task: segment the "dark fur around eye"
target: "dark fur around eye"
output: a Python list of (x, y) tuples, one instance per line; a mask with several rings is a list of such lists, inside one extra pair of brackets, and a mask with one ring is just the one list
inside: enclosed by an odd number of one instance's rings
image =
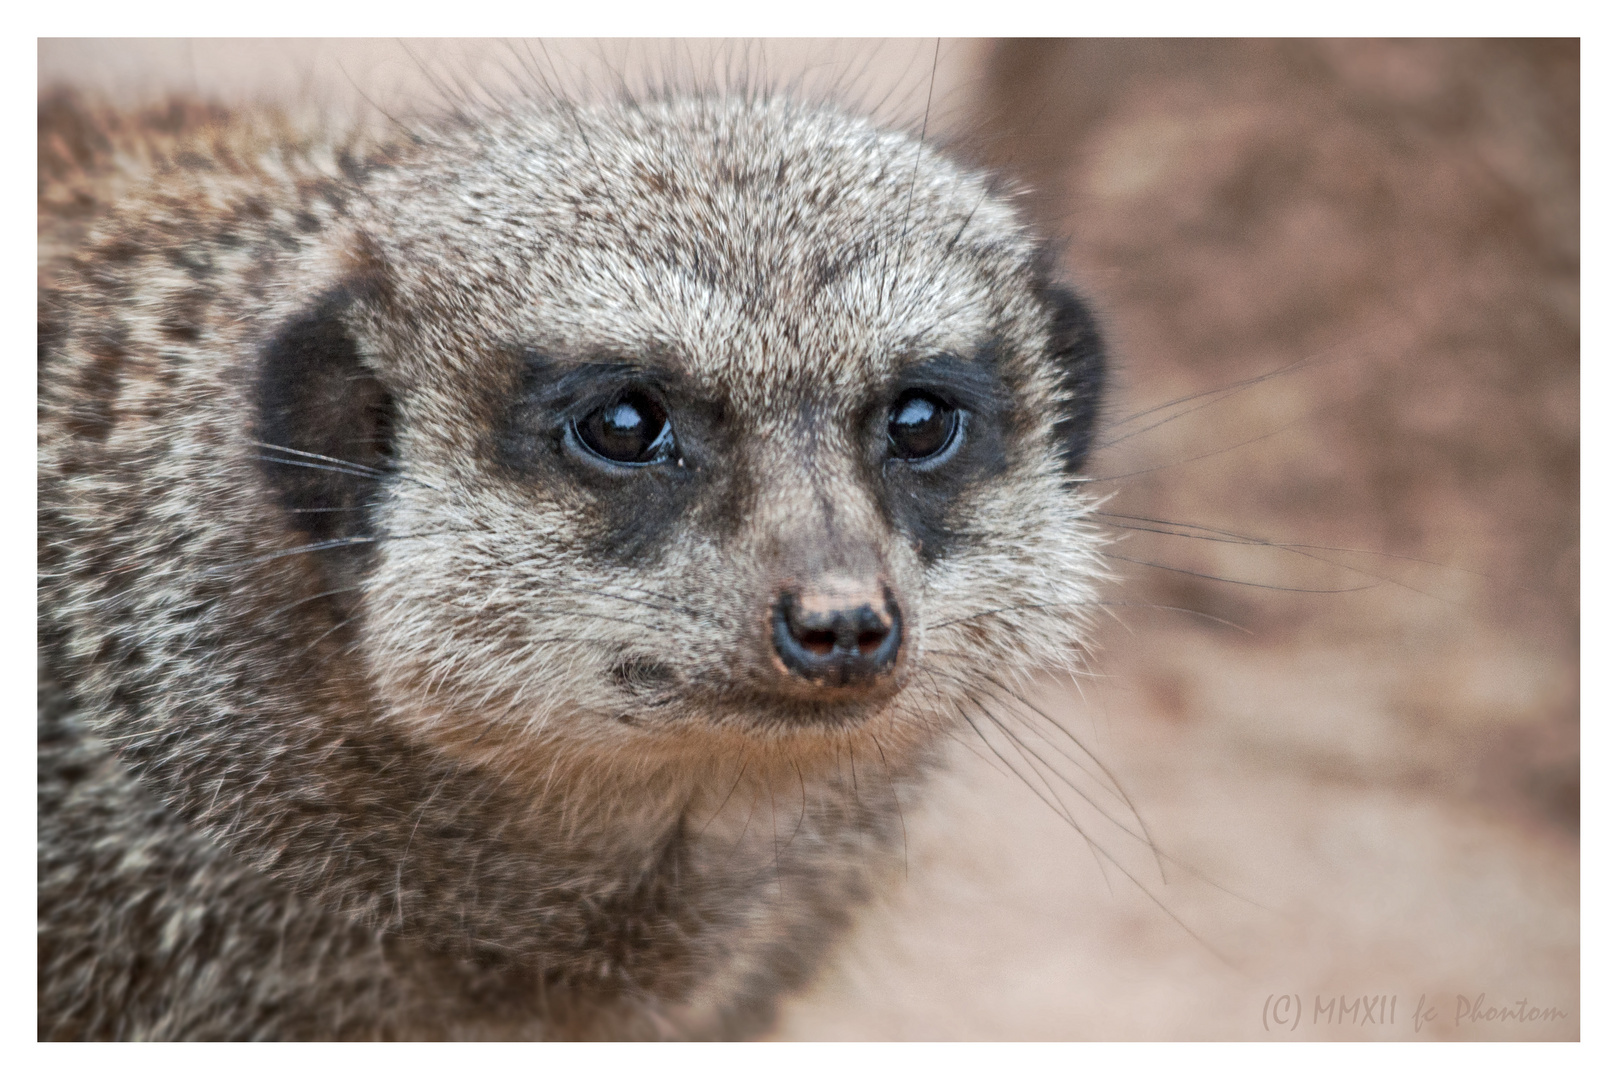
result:
[[(369, 540), (373, 506), (392, 462), (396, 404), (384, 386), (362, 362), (359, 350), (342, 318), (352, 298), (339, 290), (285, 324), (262, 350), (255, 387), (252, 432), (260, 464), (292, 526), (319, 546), (315, 552), (334, 590), (351, 585), (375, 550)], [(330, 603), (341, 608), (343, 593), (335, 593)]]
[[(956, 544), (969, 513), (970, 489), (1003, 473), (1007, 466), (1007, 438), (1011, 422), (1011, 399), (997, 372), (996, 343), (988, 341), (969, 359), (944, 354), (905, 369), (890, 389), (870, 434), (874, 445), (880, 446), (879, 475), (886, 509), (895, 527), (910, 537), (923, 559), (932, 561), (946, 554)], [(914, 434), (913, 450), (932, 452), (913, 456), (895, 452), (894, 422), (908, 415), (918, 430), (903, 434), (906, 441)]]
[(570, 362), (528, 350), (521, 355), (521, 371), (497, 440), (497, 458), (507, 467), (524, 473), (561, 464), (578, 478), (594, 484), (604, 479), (621, 482), (632, 469), (623, 468), (671, 460), (676, 425), (669, 400), (680, 393), (679, 379), (664, 369), (618, 362)]
[(1083, 468), (1091, 448), (1106, 381), (1106, 359), (1104, 347), (1094, 314), (1084, 300), (1066, 287), (1047, 281), (1039, 287), (1039, 297), (1049, 315), (1051, 357), (1059, 367), (1064, 395), (1063, 412), (1056, 425), (1056, 435), (1069, 471), (1077, 475)]
[(681, 520), (697, 512), (698, 526), (718, 529), (722, 509), (737, 498), (721, 451), (724, 438), (719, 406), (702, 398), (674, 370), (653, 364), (565, 360), (532, 350), (517, 350), (518, 372), (493, 443), (493, 461), (517, 492), (579, 506), (574, 519), (595, 555), (627, 565), (654, 559)]

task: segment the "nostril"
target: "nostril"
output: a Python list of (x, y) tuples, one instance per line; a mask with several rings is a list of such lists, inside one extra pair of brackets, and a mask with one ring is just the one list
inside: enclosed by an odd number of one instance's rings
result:
[(888, 636), (887, 632), (867, 631), (860, 634), (857, 639), (857, 649), (862, 654), (871, 654), (877, 651), (886, 640)]
[(829, 655), (834, 649), (836, 645), (836, 632), (829, 631), (811, 631), (805, 632), (798, 636), (799, 642), (809, 651), (817, 655)]

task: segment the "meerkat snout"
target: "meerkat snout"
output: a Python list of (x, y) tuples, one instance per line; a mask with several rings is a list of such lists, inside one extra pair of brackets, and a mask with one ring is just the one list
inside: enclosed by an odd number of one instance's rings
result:
[(904, 637), (903, 619), (896, 600), (888, 586), (850, 581), (832, 581), (811, 589), (782, 588), (771, 614), (771, 639), (777, 657), (792, 676), (818, 686), (874, 692), (890, 688)]

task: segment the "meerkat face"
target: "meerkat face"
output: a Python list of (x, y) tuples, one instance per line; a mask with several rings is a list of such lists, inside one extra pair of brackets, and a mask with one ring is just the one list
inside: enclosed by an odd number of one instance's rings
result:
[(322, 424), (386, 426), (388, 473), (368, 502), (378, 553), (363, 580), (364, 648), (377, 691), (400, 720), (424, 736), (479, 757), (536, 745), (710, 751), (716, 741), (809, 743), (868, 735), (881, 747), (915, 746), (952, 720), (968, 695), (997, 695), (1034, 667), (1071, 662), (1099, 572), (1098, 543), (1076, 475), (1086, 452), (1102, 376), (1099, 343), (1083, 304), (1046, 278), (1035, 242), (985, 182), (915, 141), (834, 112), (784, 103), (697, 100), (503, 118), (445, 133), (408, 167), (372, 178), (348, 289), (329, 304), (364, 376), (349, 385), (366, 415)]

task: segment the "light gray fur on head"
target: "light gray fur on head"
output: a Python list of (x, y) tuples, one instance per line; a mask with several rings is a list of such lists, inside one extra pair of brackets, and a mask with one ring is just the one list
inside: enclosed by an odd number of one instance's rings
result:
[[(312, 136), (302, 143), (241, 117), (181, 140), (147, 188), (108, 210), (42, 296), (41, 627), (47, 661), (80, 719), (47, 730), (111, 769), (90, 795), (42, 748), (41, 883), (41, 1032), (97, 1035), (736, 1034), (756, 1030), (891, 865), (899, 815), (943, 737), (1037, 670), (1074, 663), (1101, 570), (1090, 500), (1072, 474), (1075, 394), (1095, 394), (1100, 371), (1069, 371), (1040, 246), (986, 179), (911, 138), (839, 112), (771, 96), (677, 98), (607, 106), (536, 105), (458, 119), (373, 151)], [(581, 364), (655, 369), (707, 412), (679, 473), (645, 500), (565, 470), (530, 400)], [(767, 623), (778, 593), (831, 581), (891, 589), (905, 632), (891, 685), (865, 698), (799, 692), (773, 661)], [(995, 422), (965, 413), (972, 472), (950, 488), (895, 485), (872, 437), (903, 380), (945, 356), (972, 370)], [(387, 404), (387, 457), (367, 463), (259, 438), (325, 348), (357, 357), (355, 391)], [(331, 534), (269, 478), (298, 468), (350, 474), (364, 485), (364, 535)], [(155, 850), (136, 912), (116, 865), (74, 876), (95, 844)], [(228, 974), (266, 970), (277, 934), (300, 945), (260, 992)], [(230, 1009), (177, 989), (185, 980), (218, 980)], [(318, 1004), (345, 986), (369, 988), (327, 1019)], [(161, 928), (179, 910), (203, 920), (178, 938)], [(263, 932), (209, 937), (208, 918)]]

